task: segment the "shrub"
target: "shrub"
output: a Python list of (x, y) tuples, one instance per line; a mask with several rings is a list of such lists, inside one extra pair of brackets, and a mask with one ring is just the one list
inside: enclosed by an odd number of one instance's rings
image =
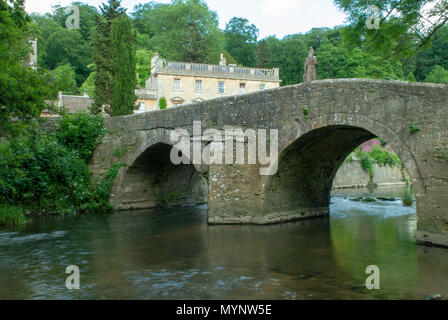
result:
[(17, 207), (5, 205), (0, 205), (0, 225), (21, 225), (26, 224), (26, 217), (23, 211), (23, 209)]
[(376, 161), (379, 165), (384, 166), (388, 165), (392, 167), (400, 166), (401, 162), (398, 157), (395, 153), (382, 149), (378, 147), (373, 147), (371, 153), (370, 152), (370, 157)]
[[(104, 130), (101, 121), (91, 123), (92, 116), (89, 120), (83, 116), (69, 117), (62, 127), (53, 135), (48, 135), (31, 126), (27, 127), (22, 133), (15, 136), (9, 136), (7, 140), (0, 142), (0, 204), (43, 213), (58, 214), (94, 212), (104, 212), (110, 209), (108, 202), (109, 194), (113, 181), (119, 169), (115, 165), (98, 185), (91, 182), (87, 161), (90, 157), (100, 135)], [(78, 137), (73, 139), (67, 136), (67, 132), (73, 132)], [(74, 141), (87, 141), (88, 146), (78, 144)], [(90, 126), (91, 130), (86, 130), (81, 126)]]
[(405, 191), (403, 192), (402, 199), (403, 205), (408, 206), (412, 206), (414, 202), (412, 188), (410, 187), (406, 187)]
[(163, 110), (167, 108), (167, 102), (165, 97), (161, 97), (159, 101), (159, 106), (161, 110)]
[(78, 114), (64, 114), (61, 121), (58, 125), (56, 135), (57, 141), (71, 150), (76, 150), (79, 154), (81, 158), (87, 162), (90, 160), (96, 147), (100, 142), (100, 140), (105, 133), (103, 116), (99, 115), (94, 116), (87, 114), (78, 113)]

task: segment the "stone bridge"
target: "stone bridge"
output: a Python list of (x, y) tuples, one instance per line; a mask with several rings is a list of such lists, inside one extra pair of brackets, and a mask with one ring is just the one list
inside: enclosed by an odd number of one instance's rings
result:
[[(379, 137), (387, 141), (400, 158), (412, 180), (416, 197), (418, 220), (418, 243), (448, 246), (448, 86), (444, 85), (355, 79), (317, 81), (244, 95), (217, 99), (178, 108), (129, 116), (106, 119), (105, 124), (109, 131), (95, 153), (90, 167), (97, 177), (103, 176), (114, 163), (125, 162), (115, 181), (111, 195), (111, 202), (115, 209), (137, 209), (164, 206), (189, 205), (208, 203), (208, 221), (212, 224), (267, 224), (328, 215), (333, 180), (341, 164), (356, 147), (372, 138)], [(170, 137), (175, 129), (185, 129), (192, 135), (193, 121), (201, 121), (203, 130), (212, 128), (222, 130), (236, 128), (249, 129), (278, 129), (279, 151), (274, 160), (278, 166), (277, 174), (270, 176), (260, 175), (260, 164), (194, 165), (189, 164), (175, 165), (170, 161), (170, 153), (175, 144)], [(202, 141), (203, 146), (211, 141)]]

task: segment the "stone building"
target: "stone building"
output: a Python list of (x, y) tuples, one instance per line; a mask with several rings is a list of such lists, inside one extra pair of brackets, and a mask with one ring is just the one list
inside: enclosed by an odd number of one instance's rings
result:
[(159, 109), (159, 101), (163, 96), (167, 102), (167, 108), (177, 107), (186, 104), (200, 102), (211, 99), (237, 95), (270, 89), (280, 87), (279, 68), (270, 69), (266, 69), (239, 67), (235, 65), (227, 65), (227, 62), (221, 53), (220, 65), (215, 65), (181, 62), (172, 62), (161, 59), (156, 53), (151, 61), (151, 74), (146, 84), (146, 89), (138, 89), (136, 92), (140, 106), (139, 112), (151, 111)]

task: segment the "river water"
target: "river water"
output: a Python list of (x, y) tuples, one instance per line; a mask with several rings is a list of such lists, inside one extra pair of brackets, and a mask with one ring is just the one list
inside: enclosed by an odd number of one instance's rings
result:
[[(311, 220), (272, 226), (207, 226), (206, 207), (148, 210), (100, 215), (36, 219), (24, 227), (0, 229), (0, 299), (299, 299), (422, 299), (431, 294), (439, 293), (448, 298), (448, 250), (420, 247), (415, 245), (416, 220), (415, 207), (404, 207), (400, 201), (379, 201), (372, 203), (354, 202), (349, 199), (365, 195), (396, 197), (401, 194), (401, 189), (379, 189), (373, 193), (351, 190), (332, 196), (331, 218)], [(70, 291), (66, 287), (66, 268), (71, 264), (80, 268), (81, 290)], [(366, 267), (374, 264), (380, 268), (381, 290), (367, 290), (365, 284), (367, 278)]]

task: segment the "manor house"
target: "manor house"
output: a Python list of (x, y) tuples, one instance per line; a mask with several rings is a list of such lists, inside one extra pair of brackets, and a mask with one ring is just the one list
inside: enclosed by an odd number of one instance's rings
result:
[(266, 69), (239, 67), (231, 64), (227, 65), (227, 62), (222, 53), (219, 65), (214, 65), (183, 62), (170, 62), (160, 58), (158, 54), (155, 54), (151, 61), (151, 74), (146, 83), (146, 89), (137, 89), (136, 94), (138, 98), (139, 108), (138, 112), (144, 112), (160, 109), (160, 99), (164, 97), (167, 103), (167, 108), (178, 107), (185, 104), (200, 102), (211, 99), (237, 95), (270, 89), (280, 87), (279, 68), (270, 69)]

